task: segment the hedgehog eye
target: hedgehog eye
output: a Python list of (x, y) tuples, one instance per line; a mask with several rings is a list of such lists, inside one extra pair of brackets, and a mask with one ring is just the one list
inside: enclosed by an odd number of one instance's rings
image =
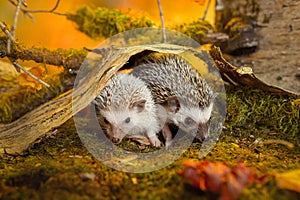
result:
[(210, 124), (212, 119), (211, 117), (210, 117), (207, 123)]
[(109, 122), (105, 117), (104, 119), (104, 123), (109, 124)]
[(125, 123), (129, 123), (130, 121), (130, 117), (129, 117), (125, 119)]
[(184, 123), (187, 125), (191, 125), (195, 122), (194, 121), (192, 118), (188, 117), (186, 119), (185, 117)]

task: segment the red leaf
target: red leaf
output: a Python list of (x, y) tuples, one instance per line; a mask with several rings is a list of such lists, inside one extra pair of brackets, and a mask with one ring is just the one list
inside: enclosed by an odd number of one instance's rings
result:
[(237, 198), (242, 193), (243, 189), (249, 183), (258, 182), (262, 183), (260, 179), (257, 179), (253, 171), (248, 168), (241, 162), (236, 164), (235, 166), (229, 167), (224, 163), (219, 162), (213, 163), (208, 161), (204, 161), (198, 162), (191, 160), (187, 160), (182, 164), (186, 167), (178, 173), (189, 183), (193, 186), (202, 190), (203, 191), (211, 192), (219, 195), (219, 198), (223, 200), (233, 200)]

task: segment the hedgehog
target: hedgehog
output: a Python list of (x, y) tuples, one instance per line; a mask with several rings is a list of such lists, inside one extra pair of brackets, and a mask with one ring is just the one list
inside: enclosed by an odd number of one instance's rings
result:
[(131, 74), (143, 80), (147, 84), (151, 91), (155, 103), (161, 105), (166, 109), (167, 115), (167, 120), (162, 130), (165, 139), (166, 147), (170, 146), (172, 142), (173, 136), (169, 128), (169, 124), (174, 124), (183, 131), (190, 133), (198, 139), (202, 141), (209, 136), (209, 124), (212, 112), (214, 100), (216, 95), (204, 78), (200, 77), (199, 73), (184, 59), (174, 55), (166, 54), (159, 57), (149, 56), (146, 57), (141, 64), (133, 68)]
[(141, 79), (129, 74), (116, 74), (110, 81), (100, 92), (93, 101), (97, 115), (103, 117), (104, 125), (107, 134), (114, 143), (120, 143), (126, 135), (142, 135), (148, 137), (152, 146), (159, 147), (161, 144), (160, 140), (157, 138), (156, 133), (159, 133), (160, 129), (159, 121), (157, 117), (157, 108), (152, 97), (151, 91)]

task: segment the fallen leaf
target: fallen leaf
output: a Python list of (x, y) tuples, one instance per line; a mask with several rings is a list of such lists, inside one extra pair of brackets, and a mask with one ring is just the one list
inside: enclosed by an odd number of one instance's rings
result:
[[(33, 67), (29, 70), (28, 71), (35, 76), (40, 79), (46, 82), (48, 82), (52, 78), (60, 74), (64, 71), (64, 68), (62, 67), (48, 65), (46, 66), (39, 65), (34, 67)], [(18, 79), (19, 85), (23, 86), (27, 86), (35, 88), (38, 90), (42, 89), (43, 87), (43, 85), (25, 73), (23, 71), (18, 77)]]
[(250, 169), (245, 166), (241, 161), (235, 165), (231, 167), (226, 165), (225, 163), (219, 162), (214, 163), (207, 161), (202, 161), (198, 162), (193, 160), (187, 160), (183, 162), (185, 168), (177, 173), (184, 178), (188, 183), (197, 188), (205, 192), (211, 192), (219, 195), (219, 199), (226, 200), (233, 200), (237, 198), (242, 192), (244, 188), (247, 184), (256, 182), (258, 183), (262, 183), (260, 179), (256, 179), (255, 173)]
[[(23, 71), (18, 77), (19, 85), (24, 86), (29, 86), (37, 89), (38, 90), (42, 89), (43, 86), (38, 82), (25, 73)], [(29, 70), (28, 71), (35, 76), (40, 79), (42, 79), (45, 72), (45, 68), (41, 66), (35, 66), (37, 67), (33, 67)]]
[(300, 169), (296, 169), (298, 170), (289, 171), (284, 173), (276, 174), (275, 173), (275, 177), (276, 183), (278, 188), (291, 190), (293, 191), (300, 192)]
[(138, 179), (136, 177), (132, 177), (131, 179), (133, 184), (138, 184)]

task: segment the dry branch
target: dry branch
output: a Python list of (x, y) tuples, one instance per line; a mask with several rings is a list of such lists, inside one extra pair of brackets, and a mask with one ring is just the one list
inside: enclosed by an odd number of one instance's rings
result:
[[(67, 15), (63, 13), (55, 12), (55, 11), (58, 7), (60, 3), (60, 0), (57, 0), (57, 1), (53, 8), (48, 10), (28, 10), (21, 7), (20, 10), (21, 11), (22, 11), (24, 15), (27, 15), (30, 19), (34, 20), (34, 18), (32, 14), (33, 12), (33, 14), (40, 13), (50, 13), (60, 15), (66, 16)], [(12, 5), (17, 6), (17, 5), (14, 1), (10, 0), (9, 1)], [(28, 6), (26, 5), (22, 4), (26, 7)]]
[(166, 43), (167, 39), (166, 35), (165, 24), (164, 16), (162, 7), (161, 2), (160, 0), (157, 0), (159, 10), (161, 22), (162, 30), (162, 35), (163, 43)]
[(22, 11), (32, 13), (53, 13), (58, 7), (60, 3), (60, 0), (57, 0), (56, 4), (55, 5), (52, 9), (48, 10), (26, 10), (22, 9)]
[[(16, 28), (19, 14), (23, 0), (18, 0), (18, 3), (17, 4), (15, 13), (12, 26), (11, 27), (10, 33), (13, 38), (14, 38)], [(10, 38), (11, 37), (8, 37), (7, 46), (7, 50), (8, 54), (10, 53), (11, 49), (11, 42), (12, 42)]]
[(52, 51), (48, 49), (44, 48), (37, 48), (33, 47), (31, 48), (27, 48), (20, 46), (16, 46), (12, 49), (10, 54), (9, 55), (6, 49), (6, 37), (0, 37), (0, 58), (9, 57), (12, 59), (17, 60), (27, 60), (34, 61), (38, 63), (51, 64), (49, 65), (61, 66), (65, 67), (67, 69), (77, 69), (81, 66), (80, 65), (86, 56), (87, 55), (87, 51), (82, 49), (83, 50), (77, 50), (73, 49), (67, 50), (62, 49), (52, 50)]
[[(8, 30), (3, 26), (2, 25), (4, 24), (0, 24), (3, 31), (7, 36), (7, 55), (9, 55), (11, 54), (12, 42), (16, 43), (15, 42), (14, 38), (18, 20), (19, 14), (21, 10), (21, 7), (22, 5), (27, 6), (26, 2), (23, 0), (18, 0), (16, 5), (16, 9), (13, 21), (13, 24), (11, 25), (10, 34), (7, 33)], [(46, 83), (31, 73), (22, 66), (14, 59), (8, 56), (8, 58), (11, 62), (17, 71), (20, 72), (20, 70), (24, 71), (25, 73), (43, 85), (49, 88), (50, 86), (50, 85)], [(58, 7), (58, 4), (57, 5)]]
[(15, 43), (15, 39), (14, 38), (3, 23), (1, 21), (0, 24), (0, 28), (5, 34), (9, 39), (11, 41), (14, 43)]
[(209, 0), (206, 7), (205, 11), (202, 18), (200, 19), (205, 20), (210, 6), (211, 0)]

